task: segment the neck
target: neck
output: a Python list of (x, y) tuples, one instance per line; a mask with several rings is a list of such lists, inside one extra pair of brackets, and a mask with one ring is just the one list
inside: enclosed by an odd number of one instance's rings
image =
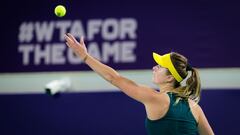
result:
[(171, 85), (169, 84), (161, 84), (163, 85), (159, 85), (160, 91), (161, 92), (173, 92), (171, 91), (175, 88)]

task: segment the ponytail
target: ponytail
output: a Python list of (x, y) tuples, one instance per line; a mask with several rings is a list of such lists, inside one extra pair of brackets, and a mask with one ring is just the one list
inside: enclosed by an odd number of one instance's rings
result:
[[(191, 99), (195, 101), (197, 104), (200, 100), (201, 86), (200, 77), (197, 69), (195, 68), (191, 68), (190, 72), (188, 73), (191, 73), (189, 78), (187, 78), (186, 83), (186, 85), (185, 86), (181, 86), (180, 83), (176, 82), (175, 85), (175, 86), (179, 86), (175, 88), (174, 93), (176, 93), (177, 99), (175, 103), (176, 104), (182, 99), (186, 100)], [(177, 83), (179, 84), (176, 84)]]
[(187, 95), (189, 98), (193, 100), (197, 103), (201, 100), (200, 99), (201, 86), (199, 74), (196, 68), (192, 68), (191, 72), (191, 76), (187, 79), (186, 84), (186, 90), (184, 91), (189, 91), (190, 93), (189, 97), (188, 95)]

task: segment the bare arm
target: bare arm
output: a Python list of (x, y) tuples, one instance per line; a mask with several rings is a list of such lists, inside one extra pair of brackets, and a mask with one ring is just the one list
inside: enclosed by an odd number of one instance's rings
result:
[(139, 85), (132, 81), (120, 75), (117, 71), (110, 67), (102, 63), (87, 53), (87, 49), (84, 43), (83, 38), (81, 38), (80, 43), (70, 34), (66, 34), (68, 35), (65, 35), (66, 43), (80, 58), (84, 60), (87, 65), (93, 70), (106, 80), (115, 86), (119, 88), (126, 94), (136, 100), (140, 102), (145, 103), (151, 100), (155, 92), (156, 91), (152, 89), (144, 86)]
[(199, 117), (198, 126), (199, 134), (202, 135), (214, 135), (214, 133), (210, 125), (209, 124), (207, 119), (202, 109), (201, 108), (200, 106), (199, 109)]

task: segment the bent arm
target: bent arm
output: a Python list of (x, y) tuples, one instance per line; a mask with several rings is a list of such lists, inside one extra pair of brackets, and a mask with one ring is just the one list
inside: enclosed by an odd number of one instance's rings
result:
[(199, 117), (198, 126), (199, 134), (202, 135), (214, 135), (214, 133), (209, 123), (208, 122), (208, 121), (204, 113), (200, 107), (199, 108)]

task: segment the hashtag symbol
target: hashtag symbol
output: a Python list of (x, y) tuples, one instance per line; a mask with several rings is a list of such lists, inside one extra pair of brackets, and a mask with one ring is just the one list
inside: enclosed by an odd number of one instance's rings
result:
[(23, 22), (20, 27), (19, 30), (18, 38), (20, 43), (21, 41), (21, 43), (24, 42), (30, 42), (33, 38), (33, 24), (34, 23), (30, 22), (29, 23)]

